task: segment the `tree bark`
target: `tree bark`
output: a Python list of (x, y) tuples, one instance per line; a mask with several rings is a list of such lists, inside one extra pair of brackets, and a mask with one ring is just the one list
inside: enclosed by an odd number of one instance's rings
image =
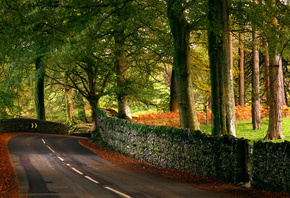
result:
[(253, 61), (252, 66), (252, 122), (253, 130), (260, 129), (261, 120), (260, 113), (260, 99), (259, 80), (259, 60), (258, 41), (258, 35), (257, 31), (253, 30), (252, 37), (253, 40), (251, 41), (253, 42), (252, 47), (252, 57)]
[(65, 77), (64, 75), (65, 81), (65, 95), (66, 93), (65, 97), (66, 105), (67, 121), (70, 123), (73, 123), (74, 121), (73, 107), (72, 94), (72, 87), (69, 86), (68, 77), (66, 76), (68, 76), (65, 72)]
[(97, 102), (96, 97), (92, 96), (89, 96), (87, 99), (89, 102), (91, 109), (91, 114), (93, 125), (93, 131), (96, 131), (97, 129), (97, 114), (96, 110), (98, 107), (98, 100)]
[(72, 89), (71, 87), (67, 87), (65, 88), (66, 92), (67, 106), (67, 120), (71, 123), (75, 122), (74, 121), (73, 105), (72, 96)]
[(128, 118), (132, 119), (132, 118), (129, 106), (129, 102), (128, 97), (126, 93), (126, 86), (128, 75), (128, 71), (126, 60), (126, 50), (125, 52), (124, 47), (125, 39), (123, 33), (121, 33), (116, 35), (115, 34), (116, 52), (116, 61), (117, 81), (117, 90), (118, 110), (118, 117), (124, 119)]
[(265, 138), (266, 140), (283, 139), (284, 139), (284, 137), (282, 133), (282, 119), (281, 100), (281, 87), (282, 89), (281, 81), (279, 78), (279, 72), (281, 65), (279, 62), (280, 57), (276, 49), (275, 51), (270, 54), (270, 103), (269, 122), (267, 134)]
[(266, 96), (266, 101), (268, 107), (270, 103), (270, 85), (269, 68), (270, 64), (269, 59), (268, 44), (265, 38), (263, 36), (262, 41), (262, 42), (264, 50), (264, 55), (265, 71), (265, 80)]
[(91, 109), (91, 115), (93, 123), (93, 131), (97, 130), (97, 115), (96, 110), (98, 106), (98, 103), (99, 99), (96, 94), (96, 90), (95, 75), (93, 66), (88, 63), (87, 64), (87, 70), (86, 70), (88, 78), (88, 82), (89, 92), (87, 98), (88, 101), (90, 105)]
[(44, 81), (45, 71), (41, 56), (40, 56), (36, 58), (35, 66), (36, 64), (36, 77), (35, 96), (35, 103), (36, 115), (36, 119), (45, 120), (46, 120), (45, 112), (44, 95)]
[(281, 86), (281, 90), (279, 91), (281, 91), (280, 96), (281, 94), (281, 106), (284, 106), (288, 104), (286, 104), (286, 100), (285, 89), (284, 84), (283, 71), (282, 58), (283, 57), (279, 56), (279, 78)]
[[(285, 97), (285, 95), (281, 96), (282, 83), (280, 83), (284, 80), (279, 78), (283, 77), (279, 74), (282, 69), (281, 58), (278, 52), (277, 48), (277, 43), (271, 39), (268, 38), (267, 40), (269, 43), (269, 50), (270, 72), (270, 103), (269, 122), (267, 134), (265, 138), (266, 140), (283, 139), (285, 138), (282, 133), (282, 97)], [(278, 22), (277, 18), (273, 17), (271, 21), (275, 27), (276, 28), (278, 28)], [(275, 6), (275, 1), (269, 1), (265, 3), (272, 4), (268, 6)], [(279, 39), (279, 35), (276, 35), (276, 39)]]
[[(237, 124), (236, 123), (235, 110), (235, 99), (234, 90), (234, 86), (233, 81), (234, 83), (233, 75), (233, 71), (234, 67), (233, 62), (233, 46), (232, 37), (232, 33), (230, 28), (228, 28), (229, 36), (229, 48), (230, 64), (229, 73), (230, 77), (230, 81), (227, 81), (228, 85), (227, 85), (229, 90), (232, 90), (232, 94), (230, 96), (230, 102), (232, 103), (231, 105), (233, 109), (232, 110), (231, 109), (231, 107), (230, 107), (226, 110), (229, 111), (228, 114), (232, 114), (233, 113), (233, 125)], [(229, 16), (229, 21), (231, 20), (231, 16)], [(231, 125), (230, 127), (232, 127)], [(233, 110), (233, 112), (232, 111)]]
[(171, 81), (170, 92), (170, 111), (175, 112), (179, 111), (178, 110), (178, 104), (176, 90), (176, 84), (175, 77), (174, 66), (172, 69)]
[(240, 71), (239, 76), (239, 105), (243, 107), (245, 106), (245, 87), (244, 70), (244, 52), (243, 35), (244, 34), (240, 33), (239, 40), (239, 71)]
[(195, 130), (199, 130), (199, 125), (196, 113), (195, 107), (195, 103), (193, 89), (191, 77), (190, 60), (190, 26), (185, 17), (183, 8), (181, 0), (176, 1), (174, 0), (167, 0), (168, 14), (168, 18), (170, 23), (171, 31), (174, 41), (174, 65), (177, 95), (178, 105), (180, 117), (181, 127), (184, 128), (189, 128)]
[(209, 12), (208, 16), (209, 20), (208, 29), (209, 57), (211, 74), (212, 102), (212, 135), (230, 134), (234, 136), (236, 135), (235, 128), (235, 114), (233, 96), (234, 95), (233, 88), (233, 80), (231, 63), (230, 56), (229, 26), (229, 5), (227, 0), (209, 0)]

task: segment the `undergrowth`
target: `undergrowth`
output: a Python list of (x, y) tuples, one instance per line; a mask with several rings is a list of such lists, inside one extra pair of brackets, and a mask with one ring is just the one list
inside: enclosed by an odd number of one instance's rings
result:
[[(261, 116), (262, 120), (261, 129), (257, 130), (252, 130), (251, 116), (251, 107), (249, 106), (242, 107), (238, 105), (235, 109), (235, 113), (237, 121), (236, 130), (238, 138), (243, 138), (251, 140), (251, 142), (260, 140), (264, 140), (267, 132), (268, 126), (268, 121), (269, 109), (265, 108), (261, 108)], [(132, 121), (144, 124), (150, 125), (165, 126), (180, 127), (179, 114), (178, 112), (159, 112), (161, 113), (153, 112), (149, 112), (151, 113), (138, 115), (138, 117), (133, 117)], [(290, 108), (285, 106), (282, 109), (282, 115), (283, 119), (282, 128), (282, 132), (286, 139), (280, 140), (274, 140), (274, 142), (280, 142), (286, 140), (290, 141)], [(197, 116), (199, 121), (201, 130), (211, 135), (211, 125), (210, 127), (211, 119), (211, 111), (206, 112), (197, 112)]]

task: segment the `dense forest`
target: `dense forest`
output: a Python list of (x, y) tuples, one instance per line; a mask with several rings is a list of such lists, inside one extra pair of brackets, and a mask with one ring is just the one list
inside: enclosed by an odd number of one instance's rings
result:
[(261, 121), (260, 108), (269, 108), (269, 124), (266, 139), (283, 138), (281, 126), (282, 114), (281, 110), (283, 105), (290, 105), (290, 87), (289, 0), (283, 0), (151, 0), (23, 0), (2, 0), (0, 4), (0, 119), (19, 117), (33, 117), (38, 119), (72, 123), (77, 122), (87, 122), (89, 117), (96, 126), (97, 120), (95, 108), (116, 109), (119, 118), (132, 118), (131, 112), (152, 108), (162, 111), (179, 111), (181, 127), (199, 130), (197, 111), (205, 111), (209, 108), (212, 113), (212, 134), (235, 134), (235, 106), (251, 106), (253, 130), (259, 129)]

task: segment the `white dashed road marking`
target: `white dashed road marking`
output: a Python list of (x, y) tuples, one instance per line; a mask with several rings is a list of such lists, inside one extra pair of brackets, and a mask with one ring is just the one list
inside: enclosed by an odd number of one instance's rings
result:
[(131, 197), (123, 193), (121, 193), (121, 192), (107, 186), (103, 187), (106, 188), (106, 189), (111, 191), (122, 196), (126, 198), (131, 198)]
[(86, 176), (84, 177), (91, 181), (97, 184), (99, 184), (99, 182), (95, 180), (88, 176)]
[(48, 146), (46, 147), (48, 148), (54, 153), (56, 152), (51, 148)]
[[(94, 183), (99, 184), (100, 184), (99, 182), (95, 180), (88, 176), (86, 176), (80, 171), (73, 167), (69, 164), (64, 164), (67, 166), (77, 173), (84, 176), (87, 179)], [(117, 194), (125, 198), (132, 198), (132, 197), (121, 192), (110, 187), (106, 186), (104, 186), (104, 188)], [(52, 148), (47, 145), (47, 147), (52, 153), (56, 153), (55, 152)], [(58, 156), (58, 159), (62, 161), (63, 163), (64, 161), (64, 159), (63, 158)], [(43, 139), (41, 139), (44, 144), (46, 144), (45, 140)]]
[(64, 159), (60, 157), (57, 157), (62, 161), (64, 161)]
[(81, 175), (82, 175), (84, 174), (80, 171), (72, 167), (71, 168), (72, 170)]

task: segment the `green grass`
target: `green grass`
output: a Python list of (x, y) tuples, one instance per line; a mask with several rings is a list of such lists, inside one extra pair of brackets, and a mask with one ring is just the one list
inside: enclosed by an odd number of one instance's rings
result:
[[(252, 125), (251, 120), (243, 121), (238, 121), (237, 124), (236, 129), (237, 137), (239, 138), (243, 138), (251, 140), (250, 142), (253, 143), (254, 141), (258, 141), (260, 140), (264, 141), (264, 139), (266, 135), (268, 127), (268, 120), (266, 119), (264, 119), (261, 125), (261, 129), (257, 130), (252, 130)], [(286, 141), (284, 140), (290, 141), (290, 118), (283, 118), (282, 123), (282, 132), (285, 137), (286, 138), (282, 140), (280, 139), (271, 141), (274, 142), (281, 142)], [(207, 132), (205, 133), (211, 134), (211, 126), (200, 126), (201, 130)]]

